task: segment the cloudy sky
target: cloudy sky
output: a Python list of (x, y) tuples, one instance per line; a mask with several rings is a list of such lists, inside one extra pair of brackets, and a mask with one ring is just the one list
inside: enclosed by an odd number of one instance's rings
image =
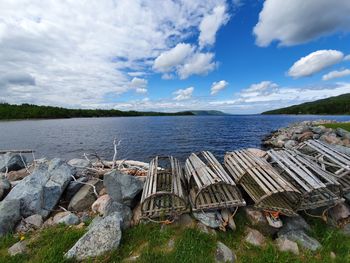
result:
[(237, 114), (258, 113), (262, 111), (350, 92), (350, 0), (344, 0), (175, 0), (1, 0), (0, 5), (0, 101), (11, 103), (29, 103), (77, 108), (113, 108), (127, 110), (177, 111), (191, 109), (214, 109)]

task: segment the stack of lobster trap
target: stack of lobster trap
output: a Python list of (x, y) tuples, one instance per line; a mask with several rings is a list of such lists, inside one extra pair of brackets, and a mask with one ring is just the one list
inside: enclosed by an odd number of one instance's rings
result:
[(246, 149), (238, 150), (226, 153), (223, 165), (209, 152), (193, 153), (188, 157), (183, 168), (177, 159), (171, 156), (163, 157), (155, 157), (150, 164), (141, 200), (141, 209), (143, 218), (147, 219), (172, 218), (184, 213), (206, 211), (214, 211), (222, 209), (236, 210), (240, 207), (246, 205), (246, 201), (242, 198), (241, 189), (245, 192), (255, 207), (273, 215), (295, 216), (298, 211), (321, 208), (325, 211), (343, 200), (341, 196), (350, 192), (350, 156), (342, 153), (333, 147), (320, 141), (311, 140), (303, 143), (292, 149), (270, 150), (263, 156), (259, 157)]

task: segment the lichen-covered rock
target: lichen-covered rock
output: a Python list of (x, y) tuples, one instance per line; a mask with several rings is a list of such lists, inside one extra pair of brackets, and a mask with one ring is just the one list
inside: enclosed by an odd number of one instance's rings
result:
[(219, 228), (222, 222), (218, 216), (216, 212), (193, 212), (193, 216), (199, 221), (205, 225), (212, 228)]
[(21, 157), (19, 154), (5, 153), (7, 154), (0, 154), (0, 172), (4, 173), (5, 172), (16, 171), (21, 169), (25, 167), (26, 160), (24, 156)]
[(81, 177), (75, 180), (72, 180), (68, 185), (66, 189), (64, 194), (64, 198), (66, 201), (70, 201), (74, 196), (84, 185), (83, 183), (85, 183), (89, 180), (85, 177)]
[(277, 249), (278, 247), (279, 251), (286, 252), (290, 252), (294, 254), (299, 255), (299, 249), (297, 243), (295, 242), (282, 237), (283, 238), (277, 238), (276, 241)]
[(231, 249), (221, 242), (219, 241), (217, 244), (215, 260), (217, 262), (221, 262), (225, 263), (229, 262), (231, 263), (235, 262), (236, 257), (235, 256)]
[(128, 205), (117, 203), (119, 202), (111, 201), (113, 202), (108, 202), (106, 207), (105, 209), (105, 213), (104, 215), (105, 217), (112, 214), (118, 214), (119, 219), (120, 217), (121, 227), (122, 229), (126, 229), (130, 227), (131, 222), (132, 218), (132, 212), (129, 206), (126, 206)]
[(0, 237), (5, 235), (13, 230), (18, 221), (20, 221), (21, 217), (20, 212), (20, 201), (18, 200), (4, 200), (0, 202)]
[(78, 260), (83, 260), (89, 257), (95, 257), (100, 255), (113, 249), (115, 249), (119, 246), (122, 234), (120, 223), (120, 218), (118, 213), (114, 213), (104, 218), (90, 228), (87, 233), (82, 236), (77, 242), (65, 255), (68, 258), (75, 258)]
[(53, 218), (53, 224), (59, 224), (72, 225), (76, 225), (80, 223), (80, 220), (78, 216), (71, 212), (67, 211), (65, 212), (61, 212), (56, 214)]
[(104, 184), (110, 197), (116, 202), (130, 206), (134, 206), (134, 200), (137, 195), (142, 191), (144, 183), (133, 176), (127, 175), (115, 170), (112, 171), (104, 175)]
[(283, 238), (296, 242), (304, 248), (313, 251), (315, 251), (321, 248), (321, 244), (315, 239), (307, 235), (304, 231), (300, 230), (295, 230), (297, 231), (290, 231), (280, 236), (282, 238)]
[(265, 245), (266, 241), (265, 237), (257, 230), (249, 228), (247, 230), (247, 234), (245, 238), (245, 240), (246, 242), (255, 246), (261, 246)]

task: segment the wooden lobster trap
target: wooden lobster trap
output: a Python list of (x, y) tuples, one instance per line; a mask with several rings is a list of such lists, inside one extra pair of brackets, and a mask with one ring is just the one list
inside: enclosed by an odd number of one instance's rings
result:
[(320, 166), (322, 170), (327, 171), (332, 174), (341, 185), (342, 190), (343, 194), (350, 193), (350, 156), (347, 155), (336, 150), (335, 148), (328, 144), (317, 140), (308, 140), (298, 145), (295, 149), (306, 157), (312, 160)]
[(291, 216), (296, 214), (296, 210), (301, 202), (301, 193), (290, 183), (280, 175), (277, 172), (265, 159), (257, 157), (247, 150), (239, 150), (226, 153), (224, 160), (225, 165), (232, 175), (237, 184), (240, 184), (252, 199), (254, 202), (257, 208), (272, 212), (279, 212), (286, 215)]
[(273, 150), (268, 150), (268, 162), (277, 170), (279, 174), (302, 193), (302, 200), (297, 210), (305, 210), (334, 205), (340, 198), (341, 194), (341, 186), (333, 176), (320, 168), (317, 164), (294, 151), (288, 150), (281, 150), (277, 151)]
[(234, 181), (227, 173), (223, 167), (211, 153), (207, 151), (204, 151), (199, 154), (192, 153), (186, 161), (185, 168), (185, 172), (190, 191), (189, 199), (191, 203), (193, 211), (199, 211), (214, 210), (226, 208), (236, 208), (240, 206), (245, 206), (245, 202), (242, 197), (241, 194)]
[(184, 183), (183, 171), (179, 161), (175, 158), (171, 156), (167, 157), (160, 157), (156, 156), (150, 163), (148, 172), (141, 199), (141, 210), (143, 218), (155, 218), (172, 217), (184, 213), (188, 211), (188, 204), (185, 186)]

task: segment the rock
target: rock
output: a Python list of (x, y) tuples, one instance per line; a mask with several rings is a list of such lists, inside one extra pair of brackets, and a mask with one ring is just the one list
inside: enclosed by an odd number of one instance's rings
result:
[(280, 250), (278, 251), (287, 252), (291, 252), (296, 255), (299, 255), (299, 251), (297, 243), (293, 241), (289, 240), (285, 238), (277, 238), (276, 240), (277, 248)]
[(70, 201), (73, 197), (73, 196), (85, 185), (81, 183), (84, 183), (88, 181), (89, 180), (85, 177), (81, 177), (77, 179), (75, 180), (77, 181), (72, 180), (68, 185), (65, 191), (64, 198), (66, 201)]
[(340, 143), (340, 139), (335, 135), (337, 134), (332, 133), (330, 134), (325, 134), (320, 137), (320, 141), (321, 140), (329, 144), (338, 144)]
[(218, 216), (216, 212), (193, 212), (193, 216), (199, 221), (205, 225), (212, 228), (219, 228), (222, 222), (221, 221)]
[(39, 229), (43, 224), (43, 220), (42, 216), (38, 214), (34, 214), (34, 215), (28, 217), (24, 219), (24, 222), (30, 226), (36, 229)]
[(107, 194), (108, 194), (106, 188), (104, 187), (100, 190), (102, 191), (99, 191), (98, 195), (99, 193), (99, 197), (100, 196)]
[(7, 170), (7, 172), (20, 170), (21, 169), (25, 167), (26, 160), (24, 156), (21, 157), (19, 154), (5, 153), (7, 154), (0, 154), (0, 172), (5, 173)]
[(90, 185), (85, 185), (82, 187), (80, 189), (73, 197), (70, 202), (68, 208), (68, 210), (77, 211), (75, 212), (85, 211), (90, 209), (92, 204), (94, 203), (97, 198), (94, 193), (93, 187), (91, 185), (95, 186), (97, 192), (101, 189), (103, 184), (100, 180), (96, 179), (91, 180), (86, 183)]
[(56, 214), (53, 218), (53, 224), (59, 224), (72, 225), (76, 225), (80, 223), (80, 221), (79, 217), (72, 213), (68, 211), (66, 212), (61, 212)]
[(109, 202), (112, 202), (112, 200), (108, 194), (101, 196), (92, 204), (92, 211), (95, 213), (99, 213), (97, 214), (104, 215), (106, 212), (106, 207), (108, 206)]
[(123, 174), (118, 171), (114, 170), (104, 175), (104, 185), (107, 190), (107, 192), (114, 201), (130, 206), (132, 206), (134, 202), (135, 197), (142, 191), (144, 183), (139, 180), (133, 176)]
[(11, 185), (8, 179), (1, 175), (0, 176), (0, 201), (5, 197), (10, 190), (11, 189)]
[(216, 235), (216, 231), (213, 229), (205, 225), (200, 222), (198, 222), (197, 225), (198, 230), (203, 233), (213, 235), (215, 236)]
[(7, 179), (10, 181), (16, 181), (24, 179), (24, 178), (30, 174), (29, 172), (32, 172), (34, 168), (34, 166), (31, 166), (28, 170), (24, 168), (20, 170), (16, 171), (12, 171), (7, 174)]
[(312, 139), (314, 134), (312, 133), (314, 132), (308, 131), (303, 133), (298, 137), (298, 141), (301, 142), (311, 139)]
[(76, 159), (72, 159), (68, 161), (68, 164), (74, 167), (79, 168), (84, 168), (82, 169), (86, 168), (91, 167), (91, 163), (88, 160), (84, 159), (74, 158)]
[(246, 242), (255, 246), (259, 246), (259, 247), (264, 245), (266, 241), (264, 236), (257, 230), (249, 228), (247, 230), (247, 234), (245, 238), (245, 240)]
[(350, 216), (350, 206), (344, 203), (340, 203), (334, 207), (330, 208), (328, 211), (328, 215), (330, 219), (331, 224), (335, 226), (336, 226), (345, 219), (349, 218)]
[(267, 152), (260, 149), (254, 148), (248, 148), (247, 150), (254, 155), (258, 157), (263, 158), (266, 156)]
[(350, 192), (346, 194), (342, 197), (344, 197), (346, 202), (348, 203), (346, 204), (350, 204)]
[(350, 223), (349, 223), (345, 225), (339, 230), (342, 232), (342, 233), (348, 236), (350, 236)]
[(79, 216), (81, 221), (82, 222), (86, 223), (90, 222), (91, 218), (92, 218), (90, 214), (87, 212), (82, 212), (82, 214), (81, 212)]
[(135, 226), (139, 224), (141, 220), (142, 215), (141, 210), (141, 203), (140, 203), (133, 209), (132, 214), (133, 214), (131, 222), (131, 226)]
[(217, 262), (231, 262), (231, 263), (235, 262), (236, 257), (235, 256), (231, 249), (226, 246), (226, 245), (219, 241), (218, 240), (217, 244), (215, 260)]
[(15, 186), (4, 200), (19, 200), (21, 204), (21, 214), (24, 218), (34, 214), (39, 214), (46, 217), (54, 208), (71, 179), (72, 171), (67, 164), (58, 159), (53, 159), (48, 164), (44, 163), (39, 165), (33, 172), (33, 173), (22, 180)]
[(325, 127), (323, 126), (315, 126), (311, 127), (312, 132), (316, 134), (320, 134), (325, 132)]
[(337, 128), (336, 130), (336, 134), (341, 137), (345, 139), (350, 139), (350, 132), (349, 132), (346, 130), (341, 128)]
[(21, 219), (20, 210), (20, 201), (18, 200), (3, 200), (0, 204), (0, 237), (1, 237), (12, 231), (17, 223)]
[(289, 140), (285, 142), (284, 147), (288, 149), (290, 149), (294, 148), (297, 144), (297, 142), (293, 140)]
[(298, 124), (300, 125), (294, 128), (294, 133), (298, 134), (302, 134), (310, 130), (310, 127), (306, 125), (302, 124)]
[(251, 226), (257, 229), (266, 235), (273, 235), (279, 231), (279, 228), (277, 228), (270, 226), (265, 216), (261, 210), (256, 209), (252, 207), (245, 207), (244, 210), (248, 220)]
[(195, 224), (195, 220), (188, 214), (181, 214), (177, 220), (176, 219), (175, 224), (184, 228), (190, 228), (194, 226)]
[(114, 213), (108, 216), (107, 216), (101, 220), (98, 224), (94, 224), (83, 237), (78, 240), (77, 243), (64, 255), (68, 258), (75, 258), (80, 261), (85, 259), (89, 257), (95, 257), (100, 255), (113, 249), (115, 249), (119, 246), (122, 234), (120, 223), (120, 219), (118, 213)]
[(332, 250), (330, 253), (330, 257), (333, 261), (334, 259), (335, 261), (336, 255)]
[(174, 239), (170, 239), (167, 244), (167, 249), (170, 250), (170, 251), (174, 249), (175, 245), (175, 240)]
[(108, 203), (105, 209), (105, 213), (104, 216), (107, 216), (111, 214), (115, 214), (117, 213), (119, 218), (120, 218), (121, 223), (121, 227), (123, 230), (129, 228), (131, 223), (132, 217), (132, 212), (130, 208), (126, 205), (122, 204), (112, 201), (113, 202), (108, 202)]
[(8, 250), (8, 252), (10, 256), (14, 256), (18, 254), (22, 254), (26, 252), (27, 248), (27, 241), (20, 241), (11, 246)]
[(280, 236), (281, 238), (285, 238), (292, 241), (296, 242), (304, 248), (312, 251), (316, 251), (317, 249), (321, 248), (321, 244), (315, 239), (307, 235), (304, 231), (300, 230), (295, 230), (297, 231), (290, 231)]
[(287, 217), (283, 218), (283, 226), (278, 233), (279, 236), (283, 235), (285, 233), (292, 231), (299, 231), (299, 230), (308, 232), (311, 231), (311, 227), (310, 226), (300, 215), (292, 217)]
[(228, 209), (222, 209), (221, 211), (221, 215), (224, 221), (227, 222), (227, 226), (232, 230), (235, 231), (236, 229), (236, 225), (232, 216), (232, 212)]

